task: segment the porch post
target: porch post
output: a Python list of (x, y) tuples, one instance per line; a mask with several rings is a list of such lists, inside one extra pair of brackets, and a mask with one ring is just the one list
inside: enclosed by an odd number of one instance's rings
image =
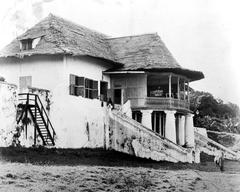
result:
[(169, 78), (169, 96), (171, 99), (171, 79), (172, 75), (170, 73)]
[(187, 83), (187, 94), (188, 102), (190, 102), (189, 91), (189, 80)]
[(179, 118), (179, 133), (178, 138), (179, 136), (178, 141), (179, 139), (179, 145), (183, 146), (185, 143), (185, 127), (184, 129), (185, 121), (185, 116), (181, 115)]
[(184, 87), (183, 85), (184, 89), (184, 101), (186, 98), (185, 90), (186, 92), (185, 87), (185, 78), (184, 81)]
[(180, 77), (178, 77), (177, 82), (177, 96), (179, 100), (180, 98), (180, 87), (179, 83), (180, 81)]
[(194, 137), (194, 133), (193, 118), (193, 114), (190, 114), (190, 113), (186, 115), (185, 118), (185, 143), (187, 147), (193, 147), (195, 146)]
[(165, 132), (165, 137), (175, 143), (176, 143), (176, 134), (175, 115), (176, 111), (169, 111), (167, 110), (163, 112), (167, 113), (166, 114)]
[(142, 124), (146, 127), (150, 129), (152, 129), (152, 121), (151, 123), (152, 119), (152, 115), (151, 117), (153, 110), (141, 110), (142, 116)]

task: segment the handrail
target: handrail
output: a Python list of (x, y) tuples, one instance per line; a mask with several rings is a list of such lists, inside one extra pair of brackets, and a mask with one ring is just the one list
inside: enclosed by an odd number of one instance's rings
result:
[(55, 130), (54, 130), (52, 125), (46, 112), (40, 99), (38, 95), (35, 95), (38, 100), (39, 101), (41, 105), (41, 109), (44, 113), (46, 117), (48, 122), (49, 122), (50, 125), (54, 135), (53, 134), (53, 138), (55, 134)]
[(212, 144), (225, 151), (235, 156), (237, 156), (237, 153), (233, 152), (235, 151), (232, 151), (224, 146), (218, 143), (207, 137), (196, 131), (195, 130), (195, 134), (198, 135), (198, 136), (203, 138), (208, 142)]
[[(39, 97), (37, 94), (29, 93), (21, 93), (17, 95), (22, 96), (27, 96), (27, 98), (23, 99), (18, 99), (22, 101), (25, 100), (26, 100), (26, 107), (29, 103), (29, 101), (34, 101), (35, 103), (35, 113), (36, 111), (36, 107), (37, 107), (43, 117), (44, 124), (45, 123), (47, 124), (45, 125), (48, 133), (51, 137), (51, 133), (52, 131), (52, 137), (49, 138), (51, 139), (54, 145), (54, 138), (56, 134), (56, 133), (50, 120), (47, 114)], [(32, 99), (28, 96), (34, 96), (34, 99)], [(50, 133), (49, 126), (51, 127), (51, 132)], [(45, 119), (46, 117), (46, 123), (45, 121), (44, 117)]]
[(188, 101), (187, 100), (183, 100), (174, 98), (164, 97), (131, 97), (133, 98), (128, 98), (131, 102), (132, 107), (137, 107), (135, 108), (141, 107), (139, 108), (146, 107), (152, 107), (161, 106), (161, 108), (168, 108), (177, 109), (190, 110), (190, 105)]

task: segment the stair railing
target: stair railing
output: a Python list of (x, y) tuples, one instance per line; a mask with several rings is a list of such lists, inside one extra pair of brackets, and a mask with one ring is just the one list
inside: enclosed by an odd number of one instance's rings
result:
[(48, 132), (49, 135), (53, 137), (51, 138), (50, 136), (50, 140), (51, 139), (54, 146), (55, 142), (55, 136), (56, 134), (54, 129), (52, 125), (50, 120), (49, 119), (48, 115), (38, 95), (34, 94), (35, 96), (35, 103), (36, 105), (34, 106), (38, 107), (39, 110), (41, 115), (42, 115), (44, 120), (46, 124), (46, 128)]
[[(36, 117), (37, 109), (39, 110), (40, 114), (42, 117), (46, 127), (46, 129), (51, 140), (53, 145), (55, 145), (55, 139), (56, 133), (50, 120), (46, 111), (45, 110), (43, 105), (38, 95), (37, 94), (29, 93), (20, 93), (19, 96), (19, 101), (25, 101), (26, 107), (31, 104), (33, 104), (35, 108), (35, 119)], [(21, 96), (24, 96), (24, 98), (21, 98)]]

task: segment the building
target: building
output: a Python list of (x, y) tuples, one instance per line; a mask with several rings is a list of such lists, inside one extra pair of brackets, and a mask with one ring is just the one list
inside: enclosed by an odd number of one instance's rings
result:
[[(94, 148), (103, 147), (158, 160), (192, 162), (196, 151), (192, 113), (189, 108), (189, 83), (204, 78), (203, 72), (186, 69), (180, 66), (157, 34), (149, 34), (112, 38), (100, 33), (75, 24), (53, 15), (49, 16), (14, 40), (0, 52), (0, 74), (4, 76), (7, 81), (17, 85), (19, 94), (19, 105), (18, 125), (26, 117), (30, 118), (30, 123), (25, 123), (21, 136), (21, 143), (26, 146), (30, 146), (34, 144), (53, 145), (57, 147), (72, 148), (90, 147)], [(110, 97), (116, 109), (110, 111), (106, 105)]]

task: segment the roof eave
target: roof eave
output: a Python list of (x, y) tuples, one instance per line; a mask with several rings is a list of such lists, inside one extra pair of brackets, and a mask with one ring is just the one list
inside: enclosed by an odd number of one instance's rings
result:
[(187, 69), (179, 68), (158, 68), (146, 69), (140, 68), (138, 69), (119, 69), (111, 69), (104, 72), (104, 74), (112, 74), (133, 73), (137, 73), (154, 72), (160, 72), (158, 73), (164, 72), (168, 72), (182, 75), (186, 77), (191, 81), (189, 82), (200, 80), (204, 78), (204, 74), (203, 73), (199, 71), (195, 71)]

